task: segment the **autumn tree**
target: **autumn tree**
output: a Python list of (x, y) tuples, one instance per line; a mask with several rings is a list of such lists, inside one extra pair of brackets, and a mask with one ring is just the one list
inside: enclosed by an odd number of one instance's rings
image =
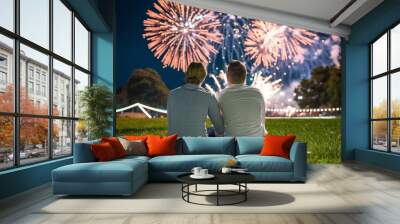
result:
[[(35, 145), (40, 144), (44, 146), (47, 142), (48, 138), (48, 133), (49, 129), (48, 124), (48, 119), (44, 118), (35, 118), (22, 116), (20, 119), (20, 134), (19, 138), (20, 142), (20, 148), (24, 149), (26, 145)], [(12, 149), (13, 145), (13, 116), (0, 116), (0, 123), (1, 127), (0, 132), (0, 147)], [(48, 107), (42, 105), (36, 105), (30, 100), (25, 88), (21, 87), (20, 90), (20, 107), (21, 113), (26, 114), (37, 114), (46, 115), (48, 112)], [(13, 112), (14, 102), (14, 89), (12, 85), (9, 85), (4, 93), (0, 93), (0, 110), (4, 112)], [(53, 138), (57, 138), (59, 134), (59, 129), (56, 125), (53, 128)], [(59, 113), (56, 110), (55, 113)]]
[[(387, 122), (385, 121), (375, 121), (377, 122), (373, 122), (373, 130), (374, 138), (383, 138), (387, 136)], [(382, 100), (377, 106), (373, 107), (373, 118), (386, 118), (388, 117), (387, 106), (387, 100)], [(392, 121), (391, 126), (392, 137), (392, 141), (398, 141), (400, 137), (400, 126), (399, 122), (395, 121)], [(392, 117), (396, 117), (396, 118), (400, 117), (400, 100), (396, 99), (394, 99), (391, 103), (391, 109), (392, 107), (391, 115)]]
[[(0, 116), (0, 147), (4, 149), (12, 149), (13, 143), (13, 118), (10, 116)], [(13, 86), (9, 85), (4, 93), (0, 93), (0, 111), (5, 112), (13, 112), (14, 102), (13, 90)]]

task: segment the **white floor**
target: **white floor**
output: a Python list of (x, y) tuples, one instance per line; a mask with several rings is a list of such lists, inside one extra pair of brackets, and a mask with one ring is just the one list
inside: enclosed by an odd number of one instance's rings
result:
[[(315, 213), (315, 212), (299, 214), (218, 214), (180, 214), (176, 213), (162, 214), (157, 213), (151, 214), (130, 214), (126, 213), (116, 214), (45, 214), (37, 212), (45, 205), (54, 202), (55, 198), (51, 193), (50, 187), (47, 185), (0, 202), (0, 223), (27, 223), (31, 224), (68, 223), (91, 223), (124, 224), (135, 223), (146, 224), (151, 223), (174, 224), (183, 223), (216, 224), (223, 223), (236, 224), (241, 223), (245, 224), (260, 223), (360, 223), (377, 223), (381, 224), (400, 223), (400, 174), (393, 173), (359, 164), (347, 164), (343, 165), (311, 165), (307, 184), (315, 184), (325, 188), (350, 204), (364, 204), (359, 213)], [(319, 203), (317, 195), (314, 200)]]

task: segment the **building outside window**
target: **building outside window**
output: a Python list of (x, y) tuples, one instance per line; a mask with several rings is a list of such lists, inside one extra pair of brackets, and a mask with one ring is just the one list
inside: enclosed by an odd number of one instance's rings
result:
[(41, 94), (40, 88), (40, 84), (36, 84), (36, 95), (40, 96)]
[(400, 153), (400, 93), (399, 89), (400, 83), (400, 23), (388, 30), (374, 41), (370, 44), (371, 60), (371, 74), (370, 76), (371, 96), (371, 149), (395, 153)]
[(0, 67), (6, 68), (7, 66), (7, 57), (5, 55), (1, 54), (0, 55)]
[(0, 88), (4, 90), (7, 84), (7, 76), (6, 72), (0, 70)]
[(46, 82), (46, 78), (47, 74), (43, 73), (42, 74), (41, 78), (42, 76), (42, 82), (45, 83)]
[(55, 89), (53, 95), (53, 103), (56, 107), (57, 106), (58, 100), (58, 89)]
[(42, 84), (42, 96), (46, 97), (46, 86), (43, 86)]
[(4, 85), (7, 84), (7, 76), (6, 72), (2, 71), (0, 71), (0, 83)]
[(37, 69), (36, 72), (36, 80), (39, 81), (40, 81), (40, 73), (41, 75), (40, 70)]
[[(0, 99), (6, 98), (8, 100), (0, 100), (0, 122), (4, 131), (0, 133), (0, 164), (0, 170), (6, 169), (72, 155), (73, 142), (87, 139), (85, 130), (79, 123), (79, 114), (70, 106), (79, 103), (79, 93), (83, 87), (91, 84), (85, 80), (90, 80), (90, 33), (86, 25), (80, 20), (72, 9), (61, 0), (37, 0), (33, 1), (19, 1), (18, 14), (13, 9), (9, 12), (18, 23), (15, 30), (8, 27), (1, 27), (10, 30), (6, 32), (0, 29)], [(17, 76), (20, 84), (19, 88), (15, 88), (14, 77)], [(38, 130), (42, 133), (33, 138), (31, 133)], [(18, 54), (20, 61), (13, 61), (14, 53)], [(20, 91), (19, 98), (13, 99), (16, 90)], [(18, 74), (13, 74), (15, 66), (19, 66)], [(13, 88), (1, 89), (3, 83)], [(14, 111), (14, 105), (17, 105), (20, 111), (18, 113)], [(14, 2), (10, 0), (8, 4), (12, 4), (9, 10), (13, 8)], [(80, 87), (75, 89), (67, 88), (74, 85)], [(19, 132), (14, 134), (15, 124)], [(19, 52), (14, 51), (19, 44)], [(49, 78), (53, 79), (52, 86)], [(53, 47), (48, 43), (53, 42)], [(84, 47), (88, 49), (77, 49)]]
[(7, 57), (6, 55), (0, 54), (0, 90), (5, 90), (7, 83), (7, 63), (8, 65)]
[(29, 94), (34, 94), (34, 85), (32, 81), (29, 81), (28, 84), (28, 88)]
[(29, 66), (29, 72), (28, 70), (29, 78), (29, 79), (33, 80), (34, 78), (34, 68), (31, 66)]

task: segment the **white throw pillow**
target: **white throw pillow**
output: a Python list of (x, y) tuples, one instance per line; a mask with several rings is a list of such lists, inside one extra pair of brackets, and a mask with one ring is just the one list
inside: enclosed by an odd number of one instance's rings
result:
[(126, 151), (127, 155), (131, 155), (146, 156), (147, 154), (147, 150), (144, 142), (140, 140), (131, 141), (120, 137), (118, 138), (121, 143), (123, 147)]

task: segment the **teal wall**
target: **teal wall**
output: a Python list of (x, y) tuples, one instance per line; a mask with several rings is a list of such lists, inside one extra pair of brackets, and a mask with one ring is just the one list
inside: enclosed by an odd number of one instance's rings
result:
[[(80, 16), (85, 22), (93, 31), (100, 32), (110, 32), (111, 28), (111, 24), (108, 22), (109, 17), (104, 16), (104, 9), (109, 10), (107, 9), (109, 4), (113, 4), (114, 0), (65, 0)], [(103, 5), (107, 6), (103, 8)]]
[(67, 165), (72, 163), (72, 157), (57, 160), (49, 161), (42, 163), (31, 165), (26, 166), (10, 170), (0, 172), (0, 199), (11, 196), (13, 195), (30, 189), (47, 183), (51, 180), (51, 171), (56, 168), (62, 166)]
[[(92, 70), (93, 74), (92, 81), (95, 84), (100, 84), (105, 85), (110, 88), (115, 96), (114, 78), (113, 53), (113, 33), (92, 33)], [(113, 115), (113, 124), (110, 128), (110, 134), (114, 134), (115, 130), (115, 115)], [(114, 107), (113, 113), (115, 113), (115, 109)]]
[(92, 66), (93, 76), (92, 80), (94, 84), (101, 84), (105, 85), (110, 88), (112, 92), (114, 97), (113, 108), (113, 114), (112, 118), (113, 123), (109, 130), (111, 135), (115, 135), (115, 129), (116, 125), (115, 116), (116, 104), (115, 99), (116, 91), (115, 78), (114, 57), (115, 53), (114, 48), (115, 43), (116, 11), (115, 1), (111, 0), (96, 0), (96, 9), (101, 13), (103, 20), (99, 20), (99, 22), (104, 21), (108, 28), (106, 32), (103, 30), (93, 30), (92, 37)]
[(388, 153), (383, 153), (369, 150), (369, 136), (370, 132), (369, 117), (369, 43), (391, 26), (400, 21), (400, 0), (385, 0), (384, 2), (357, 22), (353, 24), (350, 37), (345, 46), (344, 68), (345, 78), (343, 85), (344, 100), (343, 104), (344, 108), (343, 117), (343, 142), (342, 155), (344, 160), (356, 160), (389, 169), (395, 170), (399, 170), (400, 166), (399, 156), (391, 155), (389, 160), (387, 155), (381, 156)]

